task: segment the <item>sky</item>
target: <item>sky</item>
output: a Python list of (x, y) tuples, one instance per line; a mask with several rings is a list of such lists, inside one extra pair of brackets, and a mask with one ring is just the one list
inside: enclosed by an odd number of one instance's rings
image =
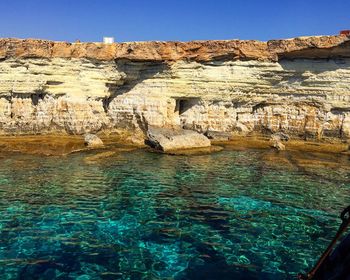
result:
[(103, 36), (112, 36), (117, 42), (158, 40), (163, 41), (181, 41), (219, 39), (243, 39), (268, 40), (313, 35), (327, 35), (338, 34), (340, 30), (350, 29), (350, 0), (181, 0), (0, 0), (0, 37), (23, 38), (36, 38), (72, 42), (76, 40), (97, 42), (102, 40)]

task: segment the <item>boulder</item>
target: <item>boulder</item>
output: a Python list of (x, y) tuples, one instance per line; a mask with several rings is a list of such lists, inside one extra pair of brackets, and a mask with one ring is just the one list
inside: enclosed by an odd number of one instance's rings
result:
[(289, 135), (286, 134), (282, 132), (278, 132), (273, 134), (272, 133), (270, 141), (271, 143), (271, 147), (275, 148), (280, 151), (283, 150), (285, 150), (285, 146), (282, 142), (284, 141), (285, 142), (289, 141), (290, 138)]
[(271, 135), (271, 137), (270, 142), (272, 147), (280, 151), (284, 151), (286, 148), (286, 146), (281, 142), (285, 142), (289, 141), (289, 135), (285, 133), (281, 132), (277, 132)]
[(241, 123), (236, 123), (235, 130), (236, 131), (240, 133), (241, 134), (245, 134), (249, 133), (249, 129), (248, 128), (245, 124)]
[(178, 150), (209, 147), (211, 146), (210, 140), (205, 136), (195, 131), (177, 128), (164, 128), (148, 126), (147, 139), (146, 143), (153, 148), (166, 152)]
[(101, 139), (97, 136), (93, 134), (86, 134), (85, 133), (84, 138), (85, 145), (92, 148), (99, 147), (103, 146), (103, 143)]
[(288, 134), (282, 132), (278, 132), (273, 134), (272, 133), (271, 138), (272, 140), (281, 141), (289, 141), (290, 138)]

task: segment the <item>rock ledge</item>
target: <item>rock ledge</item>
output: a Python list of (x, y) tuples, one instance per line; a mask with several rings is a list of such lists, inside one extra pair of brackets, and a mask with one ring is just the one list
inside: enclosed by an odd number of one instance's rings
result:
[(164, 41), (130, 42), (107, 44), (97, 42), (75, 43), (30, 39), (0, 38), (0, 59), (13, 58), (81, 58), (112, 61), (112, 60), (125, 59), (135, 61), (171, 61), (186, 60), (202, 62), (216, 60), (254, 60), (275, 61), (285, 58), (296, 58), (300, 57), (315, 58), (346, 57), (350, 57), (349, 49), (350, 45), (350, 37), (343, 35), (337, 35), (333, 36), (308, 36), (289, 39), (272, 40), (265, 42), (254, 40), (213, 40), (184, 42)]

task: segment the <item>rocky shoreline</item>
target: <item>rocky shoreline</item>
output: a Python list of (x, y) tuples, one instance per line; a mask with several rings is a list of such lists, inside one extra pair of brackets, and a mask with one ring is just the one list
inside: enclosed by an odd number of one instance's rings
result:
[(166, 129), (176, 128), (195, 131), (213, 140), (226, 140), (244, 137), (268, 137), (277, 133), (286, 133), (296, 140), (336, 143), (347, 142), (350, 137), (350, 38), (346, 36), (316, 36), (264, 42), (240, 40), (180, 42), (138, 42), (109, 44), (95, 43), (73, 43), (38, 40), (0, 39), (0, 136), (18, 135), (56, 135), (65, 136), (91, 133), (121, 139), (124, 144), (143, 145), (147, 135), (146, 130), (150, 126)]
[[(90, 151), (103, 152), (120, 152), (138, 149), (146, 149), (151, 152), (156, 150), (148, 148), (147, 145), (136, 144), (132, 145), (125, 142), (122, 138), (114, 136), (100, 136), (104, 143), (104, 147), (91, 148), (86, 146), (83, 137), (71, 135), (70, 136), (48, 135), (43, 135), (29, 136), (0, 136), (0, 153), (18, 153), (48, 156), (66, 156), (75, 153)], [(181, 149), (175, 150), (171, 150), (165, 153), (172, 155), (196, 155), (207, 154), (224, 150), (235, 150), (256, 149), (275, 150), (271, 145), (271, 138), (263, 136), (251, 136), (247, 137), (241, 136), (227, 141), (211, 141), (211, 147)], [(286, 151), (328, 154), (350, 155), (349, 144), (340, 141), (332, 142), (308, 141), (292, 139), (285, 143)]]

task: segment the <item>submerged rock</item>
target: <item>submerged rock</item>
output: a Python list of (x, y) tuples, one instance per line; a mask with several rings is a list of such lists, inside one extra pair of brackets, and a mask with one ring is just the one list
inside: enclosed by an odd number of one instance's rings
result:
[(149, 126), (147, 133), (147, 144), (156, 149), (166, 152), (177, 150), (182, 150), (186, 149), (211, 147), (210, 140), (205, 136), (195, 131), (177, 128), (178, 129), (168, 128), (153, 127)]
[(84, 161), (89, 164), (92, 163), (94, 163), (102, 159), (104, 159), (108, 157), (112, 156), (117, 152), (115, 151), (106, 151), (108, 152), (104, 152), (96, 154), (91, 156), (85, 157)]
[(101, 139), (97, 136), (93, 134), (85, 134), (84, 137), (85, 144), (86, 146), (94, 148), (95, 147), (99, 147), (103, 146), (103, 143)]
[(201, 148), (196, 148), (184, 149), (174, 150), (167, 152), (167, 154), (174, 155), (193, 156), (200, 155), (204, 155), (222, 151), (225, 149), (223, 147), (219, 146), (212, 145), (212, 146)]

